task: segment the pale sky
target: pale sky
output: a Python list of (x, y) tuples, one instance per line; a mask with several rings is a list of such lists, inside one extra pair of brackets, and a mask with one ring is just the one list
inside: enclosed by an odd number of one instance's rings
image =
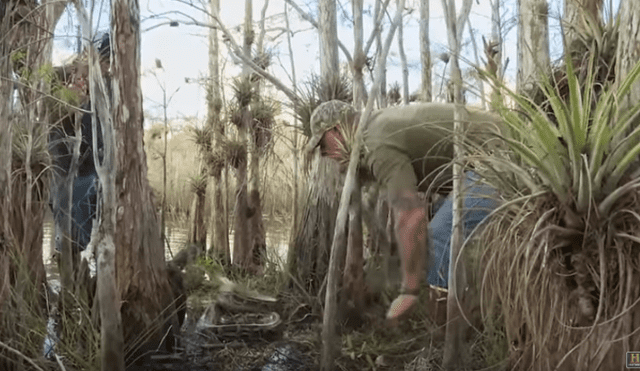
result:
[[(142, 23), (142, 85), (145, 111), (152, 116), (161, 116), (162, 89), (159, 84), (165, 84), (168, 97), (176, 91), (168, 108), (168, 114), (170, 118), (194, 117), (202, 122), (206, 117), (205, 89), (196, 82), (186, 83), (184, 79), (197, 80), (208, 76), (208, 40), (206, 36), (208, 28), (182, 24), (178, 27), (161, 26), (148, 30), (159, 23), (169, 20), (188, 21), (188, 16), (200, 22), (207, 22), (205, 14), (186, 3), (190, 0), (140, 0)], [(298, 16), (295, 10), (289, 8), (289, 17), (292, 30), (297, 31), (292, 39), (297, 79), (299, 83), (309, 77), (311, 72), (319, 73), (318, 35), (316, 30)], [(415, 10), (404, 19), (404, 46), (409, 66), (410, 92), (415, 92), (420, 86), (420, 70), (418, 32), (419, 2), (415, 0), (406, 0), (406, 6)], [(430, 0), (430, 35), (434, 77), (443, 73), (444, 64), (437, 59), (439, 54), (447, 50), (446, 30), (442, 13), (441, 0)], [(73, 14), (68, 11), (56, 29), (56, 40), (54, 50), (54, 62), (72, 54), (76, 44)], [(285, 36), (278, 32), (279, 38), (275, 40), (266, 39), (265, 45), (275, 54), (270, 72), (289, 85), (290, 59)], [(474, 2), (470, 17), (481, 59), (483, 57), (481, 36), (490, 37), (490, 0), (479, 0)], [(221, 18), (228, 29), (240, 26), (244, 16), (244, 2), (239, 0), (221, 0)], [(562, 0), (550, 0), (550, 23), (552, 58), (558, 58), (561, 47), (557, 18), (561, 11)], [(397, 44), (394, 40), (387, 65), (387, 83), (402, 82), (400, 59)], [(516, 27), (506, 35), (504, 46), (505, 57), (510, 58), (508, 75), (513, 75), (516, 63)], [(270, 0), (267, 15), (273, 20), (272, 27), (283, 27), (284, 0)], [(238, 75), (240, 71), (221, 42), (221, 67), (227, 79)], [(349, 50), (353, 50), (353, 33), (338, 7), (339, 37)], [(506, 0), (503, 12), (504, 23), (515, 16), (514, 0)], [(264, 0), (253, 0), (253, 17), (255, 23), (259, 20)], [(108, 30), (108, 12), (103, 12), (99, 25), (93, 27), (99, 30)], [(463, 49), (463, 58), (476, 62), (469, 42)], [(365, 15), (365, 43), (371, 33), (371, 15)], [(316, 5), (310, 7), (297, 0), (302, 8), (316, 14)], [(365, 0), (365, 12), (372, 9), (373, 1)], [(163, 70), (156, 69), (156, 58), (162, 62)], [(149, 19), (154, 15), (166, 14), (163, 19)], [(464, 41), (469, 41), (469, 32), (465, 29)], [(95, 24), (99, 13), (97, 8), (93, 19)], [(180, 10), (184, 15), (166, 13)], [(241, 40), (236, 32), (236, 43), (242, 44)], [(395, 13), (395, 7), (390, 8), (390, 17)], [(350, 5), (349, 1), (341, 1), (350, 9)], [(347, 60), (340, 54), (341, 63)], [(276, 31), (267, 35), (275, 37)], [(461, 1), (456, 2), (459, 11)], [(463, 69), (469, 66), (462, 62)], [(151, 74), (154, 70), (158, 79)]]

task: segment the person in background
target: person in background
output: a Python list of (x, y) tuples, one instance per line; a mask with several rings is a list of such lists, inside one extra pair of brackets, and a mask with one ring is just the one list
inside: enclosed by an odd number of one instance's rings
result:
[[(78, 252), (84, 250), (90, 241), (92, 226), (97, 213), (98, 179), (93, 153), (93, 141), (92, 120), (90, 112), (81, 115), (81, 130), (82, 134), (77, 174), (73, 182), (72, 207), (71, 211), (72, 227), (71, 235), (73, 251)], [(73, 145), (70, 139), (75, 135), (74, 124), (74, 115), (71, 115), (52, 128), (49, 135), (49, 149), (52, 159), (54, 175), (52, 178), (50, 204), (55, 221), (60, 220), (63, 211), (60, 206), (66, 198), (62, 181), (70, 170), (73, 153)], [(88, 96), (88, 86), (87, 79), (88, 71), (87, 62), (81, 58), (77, 58), (72, 65), (61, 69), (62, 73), (61, 80), (65, 82), (68, 89), (77, 93), (83, 110), (88, 111), (92, 108)], [(104, 74), (108, 68), (110, 53), (110, 37), (106, 33), (99, 42), (98, 51), (101, 66)], [(102, 149), (102, 137), (100, 131), (100, 123), (98, 122), (98, 133), (97, 140), (98, 150)], [(55, 249), (60, 249), (57, 243)]]

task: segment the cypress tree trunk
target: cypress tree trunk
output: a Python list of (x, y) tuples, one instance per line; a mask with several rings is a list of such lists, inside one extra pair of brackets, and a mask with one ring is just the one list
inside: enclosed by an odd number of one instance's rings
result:
[[(226, 210), (223, 196), (224, 192), (224, 184), (222, 178), (222, 169), (226, 168), (221, 149), (225, 133), (224, 124), (220, 117), (222, 106), (220, 94), (219, 61), (218, 63), (219, 46), (218, 31), (216, 27), (212, 27), (209, 36), (209, 70), (210, 78), (209, 89), (207, 97), (208, 109), (207, 125), (211, 127), (213, 131), (213, 155), (216, 162), (212, 170), (214, 186), (212, 198), (213, 204), (212, 211), (212, 232), (211, 255), (216, 258), (220, 259), (226, 265), (230, 264), (230, 257), (228, 239), (228, 230), (226, 226)], [(219, 15), (220, 8), (220, 4), (219, 0), (211, 0), (211, 13), (215, 16)], [(215, 25), (215, 20), (211, 18), (211, 23)]]
[[(248, 270), (251, 269), (251, 256), (249, 215), (250, 213), (248, 201), (247, 173), (248, 167), (247, 145), (249, 140), (249, 129), (252, 120), (251, 113), (248, 106), (250, 102), (241, 102), (241, 108), (242, 120), (241, 124), (238, 128), (238, 139), (242, 143), (241, 158), (238, 162), (237, 175), (237, 182), (235, 218), (233, 264)], [(251, 47), (254, 37), (252, 25), (252, 0), (245, 0), (244, 41), (243, 48), (243, 52), (246, 58), (251, 58)], [(248, 65), (244, 63), (242, 74), (242, 80), (250, 81), (249, 75), (251, 70)], [(246, 94), (250, 92), (243, 92)]]
[(173, 313), (173, 299), (167, 276), (158, 220), (147, 176), (146, 156), (143, 145), (143, 122), (142, 99), (140, 84), (140, 16), (138, 0), (114, 0), (112, 4), (112, 44), (114, 60), (112, 64), (113, 82), (113, 117), (118, 146), (116, 183), (117, 205), (116, 236), (115, 240), (116, 254), (117, 284), (122, 302), (121, 309), (125, 343), (130, 345), (135, 341), (148, 342), (150, 348), (155, 349), (167, 330), (161, 326), (151, 333), (151, 339), (141, 337), (154, 326), (167, 320), (164, 310), (170, 308), (165, 313)]
[[(47, 204), (48, 162), (46, 136), (47, 126), (42, 124), (46, 119), (42, 92), (45, 87), (44, 81), (35, 73), (26, 76), (22, 72), (41, 71), (51, 62), (51, 34), (65, 6), (64, 2), (43, 1), (38, 4), (34, 1), (4, 1), (0, 6), (0, 77), (0, 163), (0, 340), (22, 353), (21, 357), (0, 348), (0, 370), (28, 369), (24, 359), (40, 357), (38, 350), (30, 345), (40, 343), (43, 337), (31, 327), (44, 325), (44, 293), (45, 273), (42, 257), (42, 225)], [(27, 87), (20, 86), (20, 110), (12, 106), (14, 87), (14, 73), (20, 76)], [(12, 53), (21, 48), (22, 57)]]
[[(622, 1), (620, 9), (620, 31), (618, 40), (616, 64), (616, 80), (621, 81), (626, 77), (628, 73), (640, 59), (640, 3), (636, 1)], [(628, 102), (623, 102), (631, 106), (640, 102), (640, 82), (636, 82), (632, 87)]]
[(534, 89), (539, 76), (545, 72), (550, 67), (548, 24), (548, 7), (547, 0), (518, 0), (518, 60), (516, 88), (518, 93), (523, 93), (530, 92)]

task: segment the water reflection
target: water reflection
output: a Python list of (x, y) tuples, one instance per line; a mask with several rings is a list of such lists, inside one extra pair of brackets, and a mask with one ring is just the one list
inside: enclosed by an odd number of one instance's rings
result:
[[(288, 239), (289, 231), (284, 229), (271, 232), (267, 232), (266, 238), (267, 242), (267, 254), (271, 261), (279, 261), (282, 265), (286, 260), (288, 245), (287, 241)], [(167, 225), (167, 238), (170, 249), (165, 245), (165, 260), (171, 260), (173, 255), (180, 251), (187, 242), (188, 230), (178, 223), (169, 222)], [(54, 272), (57, 268), (52, 260), (52, 252), (54, 248), (53, 233), (54, 227), (52, 218), (46, 218), (43, 227), (43, 258), (48, 275)], [(233, 255), (233, 231), (231, 231), (229, 238), (231, 253)], [(207, 251), (210, 247), (210, 242), (207, 238)]]

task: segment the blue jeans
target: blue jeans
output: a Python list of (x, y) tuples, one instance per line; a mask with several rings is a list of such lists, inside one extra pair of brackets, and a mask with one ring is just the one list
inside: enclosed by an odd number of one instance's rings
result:
[(97, 174), (91, 174), (84, 176), (77, 176), (74, 182), (73, 194), (72, 217), (72, 230), (74, 245), (75, 248), (81, 251), (84, 250), (90, 241), (93, 222), (96, 217), (96, 211), (97, 191), (96, 186), (97, 178)]
[[(430, 285), (447, 288), (450, 256), (450, 246), (452, 231), (452, 220), (453, 216), (452, 209), (453, 200), (450, 194), (437, 211), (429, 225), (429, 233), (431, 253), (427, 275), (427, 280)], [(479, 176), (472, 172), (467, 172), (464, 188), (464, 198), (463, 227), (464, 235), (466, 239), (476, 226), (488, 215), (498, 207), (498, 203), (495, 189), (485, 184), (478, 182)]]

